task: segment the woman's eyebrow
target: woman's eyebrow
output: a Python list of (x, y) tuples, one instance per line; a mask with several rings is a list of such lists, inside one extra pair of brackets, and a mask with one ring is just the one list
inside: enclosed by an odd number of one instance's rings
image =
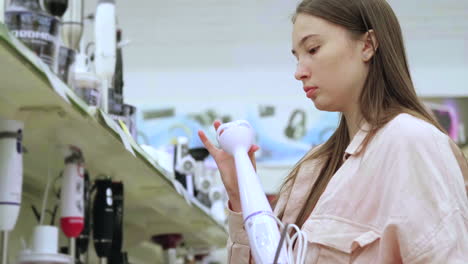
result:
[[(313, 37), (317, 37), (320, 35), (316, 34), (309, 34), (305, 36), (300, 40), (300, 41), (298, 45), (299, 46), (303, 45), (308, 39)], [(291, 51), (294, 56), (296, 53), (296, 52), (293, 48)]]

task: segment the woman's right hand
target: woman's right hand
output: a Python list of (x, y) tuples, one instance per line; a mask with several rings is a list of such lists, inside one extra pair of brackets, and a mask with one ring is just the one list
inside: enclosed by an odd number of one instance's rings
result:
[[(199, 130), (198, 134), (202, 142), (211, 155), (214, 159), (217, 165), (221, 175), (222, 180), (227, 192), (232, 210), (237, 212), (241, 212), (240, 198), (238, 185), (237, 180), (237, 176), (235, 164), (233, 156), (221, 149), (217, 147), (208, 139), (203, 131)], [(260, 148), (255, 144), (251, 146), (248, 154), (253, 165), (256, 170), (255, 152)], [(222, 122), (216, 121), (213, 124), (215, 131), (217, 131)]]

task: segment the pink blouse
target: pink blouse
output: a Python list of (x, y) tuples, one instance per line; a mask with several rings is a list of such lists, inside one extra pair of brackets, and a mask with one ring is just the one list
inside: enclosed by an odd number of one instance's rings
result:
[[(308, 250), (306, 264), (325, 263), (459, 263), (468, 264), (468, 200), (464, 183), (468, 176), (468, 166), (461, 152), (448, 137), (431, 124), (407, 114), (400, 114), (381, 129), (369, 144), (363, 153), (357, 154), (366, 135), (366, 126), (357, 133), (346, 150), (345, 161), (330, 181), (312, 213), (302, 227), (308, 236)], [(294, 223), (318, 175), (320, 168), (316, 160), (309, 160), (302, 165), (296, 179), (288, 193), (281, 194), (275, 209), (275, 214), (285, 209), (282, 221), (286, 223)], [(229, 220), (228, 263), (253, 263), (250, 253), (248, 238), (243, 225), (242, 214), (229, 211)]]

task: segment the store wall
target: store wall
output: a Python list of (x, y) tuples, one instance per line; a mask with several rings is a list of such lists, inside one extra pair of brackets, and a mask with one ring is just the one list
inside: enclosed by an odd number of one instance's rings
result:
[[(224, 69), (184, 70), (167, 72), (163, 71), (155, 72), (142, 71), (138, 72), (127, 72), (125, 76), (126, 85), (125, 96), (127, 102), (138, 105), (165, 105), (169, 103), (178, 104), (198, 102), (201, 104), (207, 101), (236, 101), (241, 105), (247, 106), (252, 103), (261, 102), (279, 102), (283, 100), (295, 100), (299, 103), (308, 100), (303, 93), (301, 84), (293, 78), (294, 65), (291, 70), (245, 68), (240, 70), (234, 69)], [(468, 96), (468, 66), (458, 65), (450, 67), (437, 67), (437, 65), (429, 65), (431, 66), (412, 69), (412, 77), (419, 96)]]

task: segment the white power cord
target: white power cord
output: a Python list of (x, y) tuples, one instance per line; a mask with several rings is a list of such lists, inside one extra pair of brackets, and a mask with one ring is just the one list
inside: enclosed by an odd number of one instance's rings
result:
[[(283, 236), (285, 236), (284, 239), (282, 238), (279, 243), (278, 248), (282, 247), (282, 241), (285, 241), (286, 251), (287, 249), (287, 254), (288, 264), (304, 264), (307, 252), (308, 247), (307, 234), (301, 230), (297, 225), (293, 224), (283, 224), (277, 217), (272, 214), (267, 214), (271, 217), (276, 221), (279, 226)], [(297, 254), (295, 259), (294, 257), (294, 246), (297, 241)], [(291, 230), (295, 230), (295, 234), (291, 237), (289, 235)], [(277, 264), (282, 264), (281, 262)]]

